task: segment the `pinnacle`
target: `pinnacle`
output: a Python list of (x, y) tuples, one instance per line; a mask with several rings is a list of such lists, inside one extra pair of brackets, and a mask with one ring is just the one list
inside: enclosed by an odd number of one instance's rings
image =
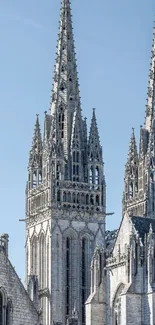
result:
[(93, 110), (91, 122), (89, 138), (89, 155), (90, 155), (94, 158), (99, 161), (102, 161), (102, 151), (100, 143), (99, 134), (97, 124), (96, 116), (95, 112), (95, 108), (93, 108)]
[(29, 165), (32, 165), (35, 159), (39, 165), (41, 163), (42, 147), (42, 140), (40, 128), (39, 119), (39, 114), (36, 114), (36, 121), (34, 129), (34, 133), (33, 137), (31, 151), (30, 149)]
[(133, 127), (132, 130), (130, 141), (128, 155), (128, 162), (126, 163), (136, 162), (138, 161), (138, 157), (137, 148), (135, 136), (134, 129)]

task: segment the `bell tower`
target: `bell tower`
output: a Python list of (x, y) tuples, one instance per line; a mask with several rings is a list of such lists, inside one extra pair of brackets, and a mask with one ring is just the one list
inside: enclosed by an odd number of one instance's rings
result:
[(44, 119), (43, 141), (41, 135), (38, 115), (37, 118), (28, 167), (28, 180), (26, 192), (26, 281), (29, 288), (33, 278), (36, 278), (39, 295), (39, 302), (42, 313), (42, 325), (49, 325), (58, 323), (65, 325), (70, 318), (75, 307), (77, 313), (79, 325), (85, 325), (85, 303), (89, 294), (90, 286), (90, 266), (96, 242), (103, 240), (105, 230), (106, 196), (106, 189), (103, 165), (102, 149), (100, 143), (95, 112), (93, 111), (89, 138), (87, 135), (87, 127), (86, 118), (83, 119), (80, 99), (71, 16), (70, 0), (62, 0), (61, 7), (57, 52), (51, 103), (49, 113), (45, 112)]

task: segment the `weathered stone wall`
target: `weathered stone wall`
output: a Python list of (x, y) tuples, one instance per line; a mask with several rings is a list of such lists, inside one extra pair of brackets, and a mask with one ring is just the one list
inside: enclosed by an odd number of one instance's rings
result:
[(38, 314), (24, 287), (10, 262), (8, 258), (1, 247), (0, 248), (0, 287), (5, 293), (6, 302), (8, 298), (9, 299), (10, 299), (12, 303), (13, 313), (13, 325), (34, 325), (39, 324), (38, 315)]

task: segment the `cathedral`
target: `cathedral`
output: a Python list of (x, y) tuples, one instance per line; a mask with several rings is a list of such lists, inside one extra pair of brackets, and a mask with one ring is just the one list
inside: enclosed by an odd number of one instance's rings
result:
[(83, 117), (81, 105), (72, 24), (70, 0), (62, 0), (61, 4), (60, 21), (54, 77), (50, 108), (49, 112), (44, 112), (44, 128), (42, 136), (38, 115), (37, 115), (28, 163), (28, 175), (26, 187), (26, 241), (25, 245), (26, 261), (26, 279), (24, 287), (8, 257), (8, 234), (3, 234), (0, 238), (0, 325), (136, 325), (155, 325), (155, 319), (155, 35), (153, 43), (148, 92), (144, 126), (140, 126), (140, 143), (138, 152), (133, 128), (132, 130), (127, 161), (125, 168), (124, 189), (122, 204), (122, 219), (118, 230), (107, 231), (105, 222), (106, 216), (106, 185), (104, 171), (104, 165), (98, 129), (95, 109), (93, 109), (90, 130), (87, 132), (87, 120)]

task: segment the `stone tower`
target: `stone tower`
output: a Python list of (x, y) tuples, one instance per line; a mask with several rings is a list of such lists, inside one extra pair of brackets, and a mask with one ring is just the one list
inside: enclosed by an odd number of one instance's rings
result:
[(28, 180), (26, 190), (26, 282), (31, 296), (37, 301), (36, 293), (39, 289), (39, 302), (42, 314), (42, 325), (48, 325), (58, 323), (65, 325), (72, 315), (74, 308), (76, 308), (79, 324), (85, 324), (85, 309), (84, 304), (89, 294), (90, 284), (90, 266), (93, 253), (96, 242), (103, 241), (105, 229), (106, 188), (103, 167), (102, 149), (100, 143), (95, 112), (95, 108), (93, 111), (89, 135), (87, 139), (87, 127), (86, 120), (82, 116), (73, 36), (70, 4), (69, 0), (62, 0), (55, 69), (50, 112), (45, 112), (44, 121), (44, 132), (42, 140), (38, 115), (36, 121), (28, 165)]
[(150, 70), (149, 78), (148, 95), (146, 109), (145, 122), (144, 127), (140, 126), (140, 135), (139, 154), (138, 154), (134, 132), (133, 128), (130, 142), (127, 162), (125, 168), (125, 187), (123, 195), (123, 212), (128, 211), (130, 215), (148, 217), (155, 218), (155, 34), (154, 32)]

